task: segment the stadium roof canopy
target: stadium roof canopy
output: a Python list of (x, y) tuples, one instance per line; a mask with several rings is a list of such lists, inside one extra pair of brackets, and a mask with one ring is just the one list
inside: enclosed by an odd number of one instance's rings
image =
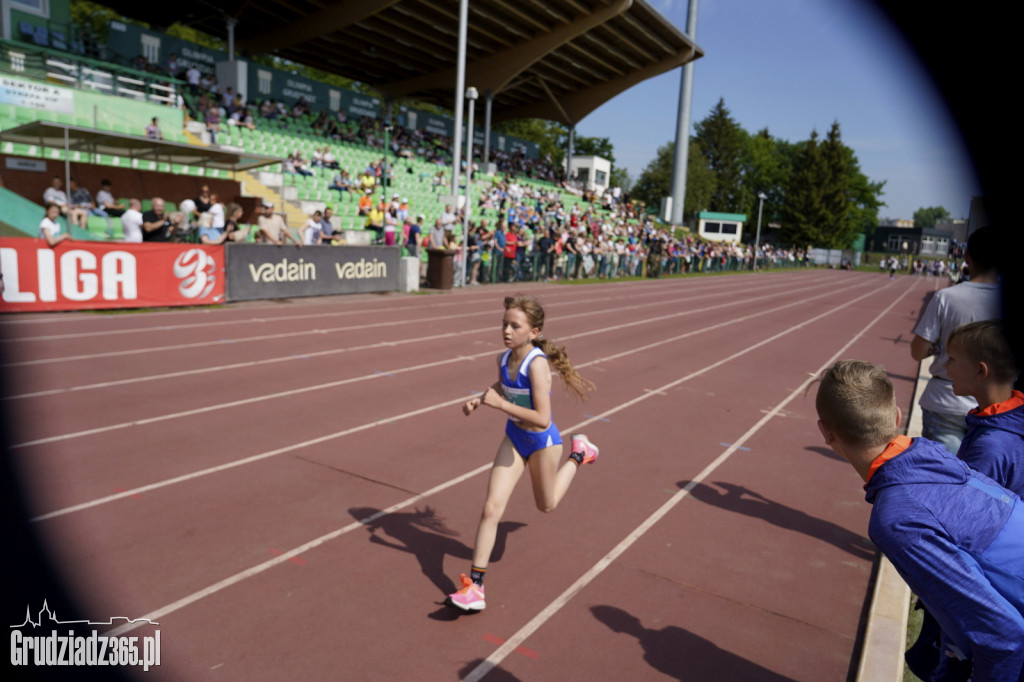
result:
[[(642, 0), (472, 0), (469, 4), (466, 85), (493, 94), (493, 119), (498, 120), (534, 117), (575, 124), (606, 101), (638, 83), (703, 56), (704, 51)], [(274, 55), (364, 83), (389, 97), (435, 103), (446, 108), (453, 108), (459, 27), (458, 4), (455, 0), (347, 0), (341, 3), (300, 0), (223, 0), (193, 3), (139, 3), (135, 0), (101, 0), (117, 12), (163, 27), (178, 21), (226, 41), (228, 23), (233, 20), (236, 52)]]

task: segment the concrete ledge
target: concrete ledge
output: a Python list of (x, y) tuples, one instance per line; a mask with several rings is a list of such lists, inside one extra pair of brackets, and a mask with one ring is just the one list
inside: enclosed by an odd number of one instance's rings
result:
[(364, 230), (339, 230), (346, 244), (351, 245), (368, 246), (372, 244), (374, 235), (372, 232)]
[[(911, 595), (911, 591), (886, 557), (882, 555), (879, 562), (856, 678), (857, 682), (902, 682), (905, 664), (904, 656)], [(918, 406), (920, 397), (931, 376), (927, 366), (931, 362), (931, 358), (920, 363), (918, 377), (907, 423), (907, 436), (920, 437), (922, 428), (921, 412)]]
[(399, 259), (399, 291), (404, 293), (418, 291), (420, 279), (419, 274), (419, 259), (412, 257), (403, 257)]
[(326, 203), (322, 201), (312, 201), (302, 200), (298, 202), (303, 215), (311, 216), (316, 211), (324, 211), (326, 207)]
[(282, 187), (284, 183), (283, 174), (266, 171), (259, 171), (255, 173), (256, 179), (262, 184), (268, 187), (277, 189)]
[(904, 653), (909, 610), (910, 590), (886, 557), (882, 555), (880, 559), (856, 680), (860, 682), (898, 682), (903, 679), (904, 663)]

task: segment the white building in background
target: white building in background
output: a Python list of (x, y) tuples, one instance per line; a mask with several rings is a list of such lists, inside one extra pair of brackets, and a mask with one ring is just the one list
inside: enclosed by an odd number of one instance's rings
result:
[(698, 232), (699, 236), (710, 241), (714, 241), (736, 243), (740, 242), (743, 231), (743, 226), (747, 216), (743, 214), (736, 214), (712, 212), (699, 212), (698, 217)]
[(609, 187), (611, 168), (611, 162), (601, 157), (595, 156), (572, 156), (570, 170), (570, 177), (574, 179), (579, 186), (601, 193)]

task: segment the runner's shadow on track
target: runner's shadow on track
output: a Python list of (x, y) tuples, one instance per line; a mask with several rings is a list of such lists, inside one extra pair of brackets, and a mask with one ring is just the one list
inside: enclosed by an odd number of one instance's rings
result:
[[(779, 527), (799, 532), (826, 542), (856, 557), (870, 561), (874, 559), (876, 552), (874, 545), (867, 539), (836, 524), (813, 516), (769, 499), (758, 493), (742, 486), (721, 482), (714, 482), (724, 493), (702, 483), (695, 486), (691, 492), (696, 499), (731, 511), (762, 519)], [(682, 488), (688, 486), (690, 481), (682, 481), (677, 484)]]
[[(431, 506), (409, 512), (400, 512), (385, 514), (374, 508), (359, 507), (350, 509), (349, 513), (367, 528), (371, 543), (413, 554), (419, 562), (422, 573), (445, 595), (454, 591), (456, 586), (444, 570), (445, 557), (451, 556), (466, 562), (467, 568), (472, 559), (472, 548), (457, 539), (458, 533), (447, 527), (444, 521)], [(519, 522), (500, 522), (498, 528), (497, 535), (491, 561), (495, 562), (502, 558), (509, 534), (527, 525)]]
[(670, 626), (660, 629), (646, 629), (637, 617), (617, 607), (604, 605), (590, 607), (594, 616), (614, 632), (627, 634), (637, 638), (644, 651), (644, 660), (654, 669), (677, 680), (756, 680), (760, 682), (788, 682), (791, 678), (780, 675), (728, 651), (697, 635), (677, 626)]

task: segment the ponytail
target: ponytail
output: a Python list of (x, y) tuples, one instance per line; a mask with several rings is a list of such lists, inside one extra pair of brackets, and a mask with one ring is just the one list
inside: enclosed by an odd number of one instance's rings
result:
[(594, 390), (594, 384), (580, 375), (576, 370), (568, 356), (564, 346), (558, 346), (549, 339), (539, 338), (533, 341), (534, 346), (540, 348), (560, 375), (567, 389), (581, 399), (587, 400), (589, 391)]
[[(593, 390), (594, 384), (580, 375), (576, 370), (568, 356), (564, 346), (559, 346), (547, 339), (540, 336), (532, 341), (535, 347), (539, 347), (561, 376), (567, 389), (583, 400), (587, 399), (589, 391)], [(506, 297), (503, 302), (506, 310), (516, 308), (523, 311), (532, 326), (542, 331), (545, 315), (543, 308), (533, 297), (519, 295)]]

